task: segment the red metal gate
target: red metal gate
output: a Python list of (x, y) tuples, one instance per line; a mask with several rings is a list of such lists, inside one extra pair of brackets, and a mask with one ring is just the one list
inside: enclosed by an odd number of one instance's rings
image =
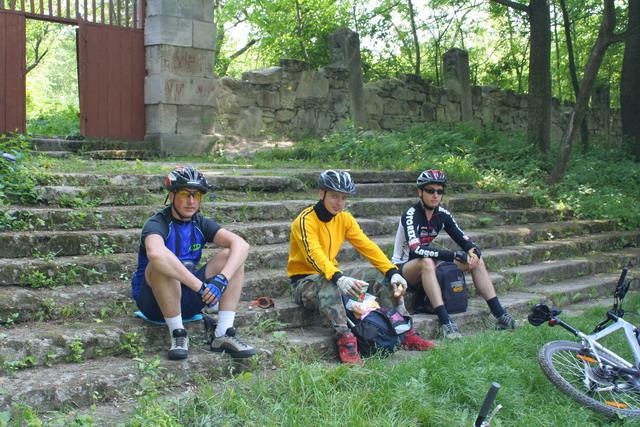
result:
[(0, 133), (15, 132), (24, 133), (26, 128), (26, 101), (25, 70), (26, 66), (25, 51), (26, 42), (25, 37), (25, 17), (20, 14), (8, 12), (0, 12)]
[(101, 137), (121, 139), (143, 139), (145, 134), (144, 89), (145, 65), (144, 33), (140, 30), (95, 24), (79, 20), (78, 43), (78, 57), (81, 133), (89, 137)]
[(0, 0), (0, 132), (26, 131), (25, 76), (25, 18), (42, 20), (79, 26), (78, 35), (78, 74), (80, 98), (81, 131), (84, 136), (124, 139), (143, 139), (145, 130), (144, 94), (145, 58), (143, 25), (145, 13), (145, 1), (135, 0), (36, 0)]

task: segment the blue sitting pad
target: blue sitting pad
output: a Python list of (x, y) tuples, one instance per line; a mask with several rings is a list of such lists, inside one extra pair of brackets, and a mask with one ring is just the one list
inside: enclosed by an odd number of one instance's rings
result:
[[(166, 322), (163, 320), (158, 321), (149, 319), (140, 311), (136, 311), (135, 310), (134, 315), (146, 321), (156, 325), (166, 325)], [(198, 313), (188, 318), (183, 318), (183, 323), (187, 323), (202, 320), (203, 316), (201, 316), (203, 315)]]

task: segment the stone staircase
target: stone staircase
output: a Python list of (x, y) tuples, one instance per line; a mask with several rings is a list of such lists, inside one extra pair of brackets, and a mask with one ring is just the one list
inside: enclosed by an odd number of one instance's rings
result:
[[(259, 356), (241, 363), (207, 351), (201, 321), (187, 324), (192, 343), (190, 357), (181, 363), (164, 360), (169, 338), (165, 327), (153, 326), (134, 317), (129, 281), (135, 267), (140, 227), (164, 203), (163, 175), (59, 174), (41, 184), (39, 206), (9, 206), (0, 215), (12, 219), (11, 230), (0, 230), (0, 413), (21, 402), (44, 412), (97, 405), (113, 414), (131, 406), (143, 391), (144, 378), (150, 377), (167, 387), (189, 384), (197, 378), (217, 379), (237, 369), (259, 369), (277, 364), (278, 353), (299, 347), (318, 357), (336, 360), (331, 332), (318, 326), (318, 318), (290, 302), (286, 266), (290, 222), (302, 208), (315, 202), (317, 192), (312, 188), (318, 171), (279, 171), (279, 175), (253, 170), (216, 169), (210, 166), (204, 173), (216, 187), (216, 200), (203, 203), (203, 212), (246, 239), (251, 245), (242, 304), (236, 322), (242, 337), (256, 346)], [(526, 195), (479, 192), (470, 185), (452, 183), (445, 202), (463, 228), (480, 246), (503, 304), (517, 317), (524, 318), (530, 305), (545, 297), (561, 307), (609, 295), (623, 263), (640, 261), (640, 230), (619, 231), (611, 221), (575, 219), (569, 214), (534, 207), (533, 199)], [(365, 232), (390, 255), (400, 211), (415, 201), (414, 173), (366, 172), (353, 172), (359, 195), (348, 203)], [(488, 308), (480, 298), (473, 297), (468, 312), (453, 316), (466, 334), (487, 326)], [(346, 243), (339, 259), (346, 273), (367, 263)], [(434, 337), (437, 325), (435, 316), (415, 315), (416, 327), (427, 337)], [(264, 294), (276, 299), (274, 309), (249, 309), (248, 302)], [(453, 247), (446, 233), (438, 238), (439, 245)], [(206, 249), (205, 257), (215, 250)]]
[(69, 139), (52, 138), (42, 137), (34, 137), (32, 140), (34, 151), (51, 157), (64, 158), (74, 154), (81, 155), (98, 160), (110, 159), (125, 160), (145, 159), (151, 157), (153, 149), (148, 142), (140, 141), (132, 141)]

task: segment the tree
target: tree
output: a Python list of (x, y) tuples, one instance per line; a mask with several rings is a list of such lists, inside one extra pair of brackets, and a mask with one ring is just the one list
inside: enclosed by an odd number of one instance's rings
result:
[(574, 140), (576, 136), (577, 130), (584, 118), (592, 90), (606, 51), (611, 44), (622, 41), (627, 36), (628, 32), (616, 34), (614, 32), (616, 25), (616, 15), (615, 11), (614, 0), (604, 0), (603, 15), (597, 39), (591, 50), (580, 86), (578, 95), (574, 106), (572, 110), (567, 128), (564, 133), (561, 141), (558, 159), (550, 176), (548, 182), (552, 184), (559, 182), (564, 177), (569, 161)]
[(550, 10), (547, 0), (530, 0), (528, 6), (511, 0), (490, 0), (526, 13), (529, 19), (530, 27), (530, 46), (528, 90), (529, 94), (528, 103), (528, 114), (527, 137), (530, 144), (538, 146), (543, 156), (547, 157), (550, 145), (551, 111), (551, 95), (552, 91), (551, 78), (551, 59)]
[[(568, 10), (567, 9), (566, 0), (559, 0), (562, 13), (566, 45), (570, 75), (575, 97), (578, 97), (580, 84), (578, 79), (571, 33), (571, 24)], [(588, 148), (588, 142), (589, 138), (588, 131), (588, 126), (587, 122), (583, 120), (581, 126), (581, 138), (582, 144), (585, 150)]]
[(637, 160), (640, 160), (640, 0), (629, 0), (628, 13), (629, 19), (628, 28), (634, 32), (626, 39), (624, 53), (621, 78), (620, 83), (620, 102), (622, 125), (622, 133), (629, 141)]

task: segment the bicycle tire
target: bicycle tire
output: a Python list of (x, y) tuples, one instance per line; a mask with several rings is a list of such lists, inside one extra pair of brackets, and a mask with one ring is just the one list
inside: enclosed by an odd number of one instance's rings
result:
[[(585, 368), (590, 369), (589, 374), (601, 385), (609, 385), (613, 384), (597, 366), (591, 369), (592, 365), (580, 359), (576, 356), (583, 348), (579, 343), (570, 341), (554, 341), (546, 344), (540, 349), (538, 356), (539, 363), (545, 375), (556, 387), (576, 401), (596, 411), (611, 417), (623, 416), (628, 417), (640, 417), (640, 390), (605, 391), (589, 390), (584, 382), (585, 374)], [(599, 353), (600, 358), (615, 365), (611, 358)], [(618, 384), (628, 385), (623, 379)]]

